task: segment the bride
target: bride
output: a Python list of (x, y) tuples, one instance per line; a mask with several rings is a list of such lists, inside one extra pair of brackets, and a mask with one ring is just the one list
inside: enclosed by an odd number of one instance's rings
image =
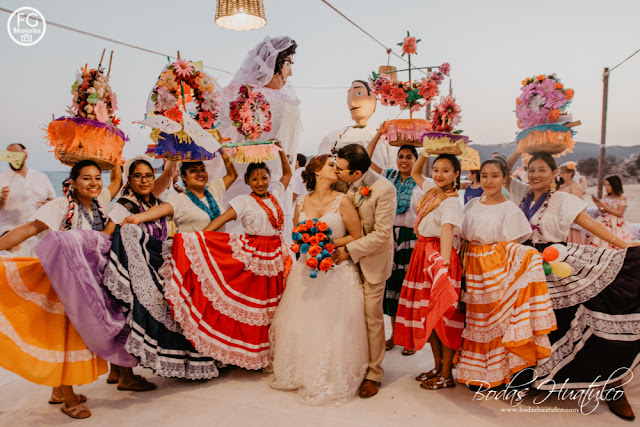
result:
[[(302, 402), (311, 405), (331, 404), (340, 405), (354, 397), (364, 377), (368, 362), (368, 347), (362, 287), (358, 269), (350, 260), (334, 266), (325, 273), (321, 272), (316, 279), (309, 277), (309, 269), (305, 262), (309, 255), (304, 253), (291, 271), (283, 296), (274, 318), (270, 331), (275, 379), (271, 387), (286, 390), (296, 390)], [(330, 188), (337, 180), (335, 160), (327, 155), (320, 155), (310, 160), (303, 175), (307, 188), (312, 193), (297, 201), (294, 217), (294, 224), (311, 219), (318, 219), (326, 223), (331, 228), (333, 241), (336, 247), (343, 246), (361, 236), (361, 225), (357, 211), (348, 197)]]

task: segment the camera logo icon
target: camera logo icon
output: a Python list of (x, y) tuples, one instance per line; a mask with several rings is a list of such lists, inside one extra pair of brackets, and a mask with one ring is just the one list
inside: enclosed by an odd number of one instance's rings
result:
[(43, 15), (37, 9), (29, 7), (23, 7), (14, 11), (9, 18), (7, 25), (7, 30), (12, 40), (19, 45), (24, 46), (32, 46), (36, 44), (43, 38), (46, 31), (46, 22)]

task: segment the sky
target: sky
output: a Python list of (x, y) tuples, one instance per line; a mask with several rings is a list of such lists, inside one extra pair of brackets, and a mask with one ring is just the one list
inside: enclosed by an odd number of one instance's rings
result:
[[(457, 0), (442, 1), (422, 0), (330, 0), (331, 4), (386, 45), (401, 53), (399, 45), (408, 30), (422, 40), (411, 62), (420, 67), (450, 62), (453, 93), (462, 109), (461, 129), (477, 144), (513, 142), (517, 129), (514, 111), (522, 80), (527, 76), (554, 73), (576, 93), (570, 112), (583, 123), (578, 129), (577, 141), (600, 143), (603, 68), (615, 66), (640, 47), (640, 0), (591, 0), (539, 1)], [(259, 30), (240, 32), (222, 29), (214, 24), (216, 1), (124, 1), (96, 2), (69, 0), (0, 0), (0, 7), (12, 10), (25, 6), (36, 7), (47, 20), (172, 55), (179, 49), (182, 57), (235, 73), (246, 53), (266, 36), (290, 35), (298, 44), (291, 80), (300, 99), (303, 128), (299, 152), (314, 155), (322, 138), (333, 130), (352, 124), (346, 104), (347, 89), (353, 79), (365, 79), (388, 60), (385, 50), (319, 0), (264, 0), (267, 25)], [(13, 43), (5, 29), (0, 34), (0, 81), (2, 97), (0, 102), (1, 148), (18, 141), (29, 147), (29, 166), (46, 171), (69, 169), (55, 160), (44, 140), (44, 130), (54, 115), (60, 117), (71, 103), (70, 88), (77, 70), (85, 64), (96, 67), (103, 49), (115, 50), (110, 82), (117, 95), (123, 131), (131, 138), (124, 150), (125, 157), (143, 153), (149, 141), (148, 131), (131, 122), (144, 118), (147, 96), (168, 59), (48, 25), (44, 38), (35, 46), (25, 47)], [(607, 145), (639, 145), (640, 119), (637, 101), (640, 97), (640, 53), (610, 74)], [(379, 105), (369, 124), (377, 125), (384, 120), (409, 116), (396, 108)], [(233, 75), (207, 70), (224, 87)], [(392, 56), (390, 64), (404, 69), (402, 61)], [(4, 28), (10, 14), (0, 12)]]

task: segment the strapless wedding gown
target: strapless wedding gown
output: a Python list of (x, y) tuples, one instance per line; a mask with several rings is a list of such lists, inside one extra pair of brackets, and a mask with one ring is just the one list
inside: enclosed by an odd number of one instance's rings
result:
[[(312, 405), (343, 404), (354, 397), (364, 377), (368, 363), (368, 345), (362, 286), (358, 269), (351, 259), (331, 268), (328, 272), (319, 272), (317, 279), (310, 278), (305, 253), (293, 267), (270, 329), (271, 345), (275, 378), (271, 387), (286, 390), (296, 390), (302, 403)], [(333, 232), (332, 239), (346, 236), (346, 229), (339, 211), (340, 200), (344, 196), (339, 196), (330, 212), (322, 216), (320, 220), (327, 223)], [(302, 211), (303, 198), (300, 202), (300, 222), (309, 219)]]

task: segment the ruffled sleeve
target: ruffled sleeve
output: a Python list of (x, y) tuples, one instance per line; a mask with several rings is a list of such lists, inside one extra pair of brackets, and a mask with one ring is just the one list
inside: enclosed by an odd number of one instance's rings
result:
[(63, 222), (69, 210), (69, 200), (65, 197), (61, 197), (53, 200), (40, 207), (29, 219), (28, 222), (31, 222), (37, 220), (43, 223), (51, 230), (60, 230)]
[(587, 204), (581, 199), (571, 194), (562, 192), (557, 192), (553, 194), (556, 197), (562, 197), (561, 202), (560, 217), (561, 229), (568, 229), (574, 223), (575, 219), (581, 212), (586, 210)]
[(437, 186), (436, 185), (432, 178), (425, 178), (422, 188), (425, 193), (432, 189)]
[(528, 184), (516, 179), (511, 179), (510, 188), (509, 187), (510, 194), (510, 198), (515, 204), (519, 206), (522, 202), (526, 196), (530, 188), (529, 184)]
[(514, 241), (523, 242), (531, 238), (532, 232), (531, 225), (522, 211), (513, 202), (506, 202), (508, 207), (502, 222), (502, 241), (508, 241), (506, 242)]
[(458, 235), (462, 232), (463, 214), (463, 209), (457, 197), (449, 197), (441, 203), (442, 211), (440, 221), (441, 225), (448, 224), (453, 224), (453, 235)]
[(133, 214), (124, 206), (120, 203), (116, 203), (113, 207), (109, 213), (109, 219), (116, 224), (121, 224), (127, 217)]

